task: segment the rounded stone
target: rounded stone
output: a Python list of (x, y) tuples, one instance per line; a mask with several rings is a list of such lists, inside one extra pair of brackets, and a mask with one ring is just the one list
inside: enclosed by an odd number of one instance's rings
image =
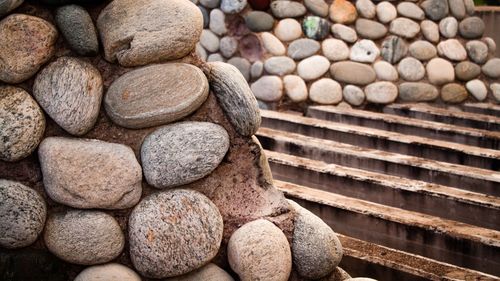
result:
[(20, 160), (28, 156), (35, 150), (42, 139), (45, 129), (45, 118), (41, 109), (32, 97), (23, 89), (10, 86), (0, 86), (0, 160), (12, 162)]
[(454, 83), (450, 83), (442, 87), (441, 92), (441, 98), (444, 102), (451, 103), (460, 103), (466, 100), (468, 96), (468, 93), (465, 87), (459, 84)]
[(421, 79), (425, 76), (425, 69), (423, 65), (420, 61), (416, 59), (411, 57), (407, 57), (400, 61), (398, 65), (398, 71), (401, 78), (407, 81), (417, 81)]
[(218, 36), (208, 29), (204, 29), (201, 34), (200, 39), (200, 43), (204, 48), (210, 52), (216, 52), (219, 50), (220, 42)]
[(439, 42), (440, 39), (439, 28), (437, 24), (429, 20), (425, 20), (420, 23), (422, 33), (425, 39), (431, 42), (435, 43)]
[(448, 0), (426, 0), (421, 3), (421, 6), (428, 18), (429, 18), (434, 21), (438, 21), (447, 16), (449, 11), (449, 7)]
[(242, 11), (247, 5), (247, 0), (221, 0), (221, 3), (220, 8), (224, 13), (231, 14), (236, 14)]
[(242, 281), (258, 280), (279, 281), (287, 281), (291, 272), (292, 260), (290, 246), (285, 236), (281, 230), (269, 221), (263, 219), (259, 219), (254, 221), (247, 223), (234, 232), (230, 238), (228, 245), (228, 258), (230, 266), (238, 275)]
[(103, 92), (103, 83), (102, 78), (99, 72), (94, 66), (89, 63), (79, 59), (70, 57), (60, 57), (42, 70), (37, 76), (33, 86), (33, 95), (39, 104), (44, 110), (58, 125), (71, 134), (78, 136), (83, 135), (92, 129), (97, 119), (99, 113)]
[(152, 0), (137, 1), (133, 0), (114, 0), (102, 10), (97, 20), (97, 26), (104, 49), (105, 59), (111, 62), (117, 61), (124, 66), (137, 66), (165, 60), (171, 60), (184, 57), (192, 51), (199, 40), (203, 27), (203, 17), (198, 7), (189, 1), (179, 0), (164, 1)]
[(384, 37), (387, 33), (387, 28), (383, 25), (377, 22), (372, 20), (365, 19), (359, 18), (361, 19), (356, 20), (355, 27), (356, 30), (359, 35), (363, 38), (375, 40)]
[(482, 38), (482, 40), (488, 47), (488, 51), (489, 49), (490, 54), (494, 54), (496, 51), (497, 47), (495, 41), (490, 37), (486, 37)]
[(104, 101), (107, 114), (116, 124), (128, 128), (142, 128), (166, 124), (183, 118), (195, 111), (207, 98), (209, 89), (208, 82), (202, 71), (193, 65), (181, 63), (169, 63), (148, 66), (133, 70), (123, 75), (114, 81), (109, 88)]
[(431, 59), (437, 56), (437, 51), (433, 44), (432, 44), (427, 41), (421, 40), (420, 40), (413, 42), (409, 47), (409, 51), (410, 55), (417, 59), (422, 61), (426, 61)]
[(307, 81), (316, 79), (324, 75), (328, 70), (330, 66), (329, 60), (323, 56), (317, 55), (313, 56), (305, 59), (300, 62), (297, 67), (297, 72), (300, 77)]
[(310, 100), (316, 103), (323, 104), (335, 104), (339, 103), (342, 99), (342, 89), (339, 83), (329, 78), (323, 78), (318, 80), (311, 84), (309, 91), (309, 96)]
[(187, 274), (176, 277), (164, 279), (164, 281), (234, 281), (234, 279), (225, 271), (213, 263), (210, 263), (202, 267)]
[(34, 75), (44, 63), (45, 63), (51, 58), (55, 51), (55, 45), (57, 38), (57, 30), (52, 24), (40, 18), (21, 14), (13, 14), (0, 21), (0, 52), (0, 81), (8, 83), (19, 83), (26, 80)]
[(373, 41), (365, 39), (362, 39), (357, 42), (351, 47), (350, 56), (350, 60), (359, 62), (363, 62), (372, 63), (377, 59), (380, 54), (380, 51), (377, 46)]
[(250, 79), (250, 69), (251, 65), (249, 61), (247, 59), (239, 57), (233, 57), (226, 62), (236, 67), (247, 81), (251, 80)]
[(175, 189), (167, 191), (155, 193), (143, 199), (134, 209), (130, 215), (128, 227), (131, 260), (137, 270), (145, 277), (162, 278), (177, 276), (190, 272), (201, 267), (209, 262), (217, 253), (221, 243), (223, 231), (223, 222), (222, 217), (217, 208), (207, 197), (200, 193), (192, 190)]
[(377, 61), (373, 66), (374, 69), (376, 73), (377, 79), (384, 81), (395, 81), (399, 79), (399, 76), (397, 71), (395, 67), (391, 64), (385, 61)]
[(303, 21), (302, 26), (304, 34), (309, 38), (316, 40), (321, 40), (328, 36), (330, 29), (330, 23), (326, 20), (316, 16), (308, 16), (303, 19)]
[(74, 280), (75, 281), (104, 281), (102, 280), (111, 281), (141, 281), (141, 277), (137, 273), (131, 269), (123, 265), (116, 263), (108, 263), (110, 264), (96, 265), (92, 266), (85, 269), (78, 274)]
[(409, 2), (402, 2), (398, 4), (397, 9), (398, 12), (401, 16), (416, 20), (422, 20), (426, 17), (424, 12), (417, 4)]
[(411, 102), (422, 102), (433, 101), (440, 95), (436, 87), (432, 85), (426, 83), (418, 82), (406, 82), (399, 85), (399, 97), (402, 101)]
[(288, 47), (288, 53), (287, 51), (288, 56), (296, 60), (303, 59), (309, 57), (318, 52), (320, 48), (320, 44), (318, 41), (310, 39), (304, 38), (300, 39), (298, 39), (290, 43)]
[(482, 66), (482, 72), (486, 75), (491, 78), (500, 78), (500, 58), (493, 58), (489, 60)]
[(42, 231), (45, 223), (47, 212), (45, 202), (41, 196), (34, 190), (18, 182), (0, 179), (0, 246), (9, 249), (24, 247), (34, 243)]
[(343, 61), (332, 64), (330, 68), (330, 73), (333, 79), (349, 84), (362, 85), (366, 85), (376, 80), (376, 75), (374, 69), (369, 65), (364, 64), (355, 62), (347, 61)]
[(289, 42), (287, 41), (292, 41), (301, 37), (302, 33), (302, 29), (300, 24), (297, 20), (289, 18), (287, 18), (279, 21), (274, 30), (274, 35), (282, 41)]
[(475, 40), (473, 40), (466, 43), (466, 50), (468, 55), (471, 60), (479, 64), (484, 64), (486, 61), (488, 57), (488, 53), (489, 53), (487, 45), (481, 41)]
[(199, 0), (200, 4), (207, 8), (212, 8), (210, 9), (217, 8), (220, 4), (220, 0)]
[(364, 101), (365, 99), (365, 95), (362, 89), (356, 86), (352, 85), (346, 85), (343, 90), (343, 97), (345, 101), (352, 105), (357, 106), (361, 105)]
[(261, 40), (262, 38), (263, 45), (266, 50), (266, 51), (275, 56), (284, 55), (286, 51), (286, 49), (282, 42), (275, 36), (271, 33), (267, 32), (263, 32), (262, 34), (261, 32)]
[(212, 123), (204, 122), (179, 122), (158, 128), (146, 137), (141, 147), (141, 156), (145, 180), (151, 185), (160, 189), (175, 187), (193, 182), (208, 175), (220, 164), (229, 148), (229, 137), (226, 131), (220, 126)]
[(271, 57), (264, 62), (264, 68), (269, 74), (273, 74), (281, 76), (292, 73), (295, 69), (296, 65), (293, 59), (290, 58), (286, 56), (277, 56), (275, 57)]
[(427, 63), (426, 68), (427, 75), (430, 82), (435, 85), (440, 85), (455, 81), (455, 72), (452, 64), (448, 61), (441, 58), (434, 58)]
[(70, 210), (60, 213), (55, 213), (48, 217), (44, 232), (44, 239), (47, 249), (59, 258), (67, 262), (84, 265), (91, 265), (109, 262), (119, 256), (124, 247), (125, 241), (124, 235), (117, 221), (111, 216), (101, 211), (79, 210)]
[(268, 31), (272, 29), (274, 24), (274, 18), (269, 14), (265, 12), (259, 11), (252, 11), (246, 15), (245, 20), (247, 26), (251, 31), (255, 32)]
[(449, 0), (449, 6), (450, 12), (455, 18), (459, 19), (459, 20), (464, 18), (466, 15), (466, 9), (465, 5), (464, 0)]
[(455, 37), (458, 31), (458, 21), (453, 17), (446, 17), (439, 22), (439, 28), (441, 35), (447, 38), (451, 38)]
[(490, 86), (491, 91), (497, 102), (500, 102), (500, 83), (492, 83)]
[(228, 31), (225, 22), (225, 14), (219, 9), (214, 9), (210, 12), (210, 16), (209, 27), (212, 32), (220, 36), (225, 35)]
[(294, 102), (301, 102), (307, 100), (308, 96), (308, 92), (307, 87), (303, 79), (296, 75), (286, 75), (283, 79), (283, 81), (285, 92), (288, 98)]
[(326, 17), (328, 16), (329, 8), (328, 4), (323, 0), (304, 0), (304, 4), (305, 6), (311, 13), (321, 17)]
[(334, 37), (342, 40), (349, 43), (353, 43), (357, 41), (358, 37), (356, 31), (352, 28), (342, 24), (335, 24), (331, 27), (331, 31)]
[(387, 1), (384, 1), (377, 4), (376, 11), (378, 20), (383, 23), (388, 23), (395, 19), (397, 16), (397, 11), (393, 4)]
[(280, 77), (276, 76), (267, 75), (263, 76), (253, 83), (252, 82), (251, 88), (253, 93), (257, 99), (264, 101), (271, 102), (280, 100), (283, 95), (283, 84)]
[(371, 0), (360, 0), (356, 1), (356, 8), (359, 14), (360, 15), (365, 18), (369, 18), (370, 19), (375, 17), (376, 13), (376, 7)]
[(346, 0), (334, 0), (329, 9), (329, 16), (332, 21), (336, 23), (347, 24), (353, 23), (356, 20), (357, 16), (357, 12), (355, 7), (350, 1)]
[(23, 0), (3, 0), (0, 4), (0, 17), (2, 17), (19, 6), (25, 1)]
[(58, 27), (69, 46), (77, 53), (84, 56), (93, 56), (98, 54), (99, 50), (99, 46), (96, 29), (88, 12), (82, 7), (75, 5), (68, 5), (60, 7), (56, 10), (55, 19)]
[(398, 62), (407, 55), (408, 49), (407, 45), (404, 39), (396, 36), (389, 36), (382, 42), (381, 51), (381, 55), (384, 60), (392, 64), (396, 64)]
[(376, 82), (369, 85), (365, 88), (366, 100), (371, 103), (382, 104), (388, 104), (394, 102), (398, 96), (398, 90), (397, 86), (390, 82), (383, 81), (381, 82)]
[(483, 81), (479, 80), (480, 79), (477, 79), (467, 82), (465, 86), (467, 90), (475, 99), (479, 101), (483, 101), (487, 96), (487, 88)]
[(449, 40), (442, 41), (438, 44), (437, 48), (439, 56), (443, 56), (451, 60), (458, 61), (462, 61), (466, 59), (467, 57), (467, 53), (465, 49), (461, 43), (456, 39), (447, 39)]
[(471, 16), (474, 15), (475, 11), (475, 4), (473, 0), (465, 0), (463, 1), (464, 3), (467, 15)]
[(389, 30), (390, 30), (390, 32), (396, 35), (406, 38), (412, 38), (416, 36), (420, 31), (420, 25), (414, 21), (406, 18), (397, 18), (391, 22)]
[(223, 56), (221, 54), (217, 53), (215, 53), (208, 55), (208, 56), (206, 60), (208, 62), (217, 62), (215, 61), (221, 62), (225, 62), (225, 60)]
[(481, 67), (478, 65), (474, 63), (467, 61), (466, 61), (458, 63), (455, 67), (455, 73), (458, 79), (464, 81), (468, 81), (478, 77), (481, 73)]
[(324, 40), (321, 45), (322, 48), (322, 52), (325, 57), (332, 61), (340, 61), (345, 60), (349, 58), (350, 52), (349, 48), (345, 42), (341, 40), (329, 38), (329, 39)]
[(251, 78), (255, 79), (261, 77), (264, 69), (264, 65), (261, 61), (257, 61), (253, 63), (250, 69)]
[(237, 51), (238, 47), (238, 41), (235, 37), (231, 37), (227, 36), (220, 39), (220, 46), (219, 46), (221, 54), (225, 57), (228, 58), (232, 57)]
[(270, 5), (272, 14), (277, 18), (291, 18), (303, 16), (306, 12), (306, 9), (304, 5), (298, 2), (290, 1), (273, 1)]
[(481, 18), (477, 17), (468, 17), (460, 22), (459, 27), (459, 31), (461, 36), (467, 39), (474, 39), (479, 38), (483, 35), (485, 30), (485, 26), (484, 22)]

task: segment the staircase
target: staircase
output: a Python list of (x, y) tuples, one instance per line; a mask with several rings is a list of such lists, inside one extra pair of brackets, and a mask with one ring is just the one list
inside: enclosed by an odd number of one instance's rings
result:
[(338, 233), (346, 252), (341, 266), (354, 276), (368, 276), (381, 280), (498, 280), (500, 275), (500, 106), (488, 104), (465, 104), (458, 108), (441, 108), (424, 104), (394, 104), (385, 107), (382, 113), (329, 106), (310, 106), (306, 115), (262, 110), (262, 126), (257, 135), (266, 151), (275, 180), (275, 185), (287, 195), (322, 218)]

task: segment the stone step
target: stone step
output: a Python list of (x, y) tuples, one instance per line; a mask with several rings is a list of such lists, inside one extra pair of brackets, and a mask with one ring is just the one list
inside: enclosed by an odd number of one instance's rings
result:
[(449, 187), (412, 180), (399, 177), (351, 168), (271, 151), (266, 151), (274, 178), (285, 181), (355, 198), (389, 206), (396, 207), (488, 228), (500, 230), (500, 198)]
[(435, 107), (427, 104), (390, 104), (392, 105), (385, 106), (383, 111), (386, 113), (425, 120), (438, 122), (455, 125), (493, 131), (500, 131), (500, 117), (459, 111)]
[(465, 103), (460, 106), (460, 108), (464, 111), (472, 113), (476, 113), (486, 115), (490, 115), (496, 117), (500, 117), (500, 105), (498, 105), (490, 103)]
[(474, 146), (496, 149), (500, 147), (500, 132), (489, 131), (446, 124), (430, 121), (422, 120), (394, 115), (361, 110), (340, 108), (333, 106), (310, 106), (307, 111), (307, 116), (325, 120), (366, 127), (396, 132), (400, 133), (453, 142)]
[(339, 123), (272, 111), (261, 110), (262, 122), (262, 127), (275, 129), (303, 134), (308, 136), (336, 141), (367, 148), (371, 148), (441, 161), (446, 162), (477, 167), (496, 171), (500, 170), (500, 151), (437, 140), (393, 132)]
[(410, 211), (369, 202), (299, 185), (277, 181), (274, 184), (288, 196), (320, 217), (338, 233), (373, 243), (423, 256), (443, 262), (495, 275), (500, 275), (500, 232)]
[(459, 165), (406, 155), (359, 147), (351, 145), (328, 140), (314, 138), (298, 134), (266, 128), (260, 128), (256, 135), (265, 149), (311, 159), (340, 165), (355, 168), (372, 171), (395, 176), (448, 186), (485, 194), (500, 196), (500, 172)]

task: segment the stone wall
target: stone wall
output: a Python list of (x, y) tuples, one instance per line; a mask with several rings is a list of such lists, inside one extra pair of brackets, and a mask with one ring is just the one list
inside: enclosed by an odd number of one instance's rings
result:
[(485, 25), (482, 19), (474, 15), (474, 4), (472, 0), (425, 0), (403, 1), (339, 0), (270, 1), (262, 0), (196, 0), (204, 16), (204, 30), (197, 48), (198, 55), (208, 61), (226, 61), (238, 68), (249, 82), (254, 93), (263, 108), (305, 107), (310, 104), (340, 104), (361, 107), (371, 104), (386, 104), (394, 102), (430, 102), (454, 104), (469, 101), (500, 101), (500, 59), (495, 58), (496, 44), (491, 38), (484, 36)]

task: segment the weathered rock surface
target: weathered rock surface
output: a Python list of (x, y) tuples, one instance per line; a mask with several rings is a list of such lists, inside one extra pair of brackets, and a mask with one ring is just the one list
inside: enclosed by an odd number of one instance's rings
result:
[(459, 30), (460, 34), (463, 37), (467, 39), (472, 39), (479, 38), (484, 34), (485, 26), (485, 25), (482, 19), (478, 17), (468, 17), (460, 22), (459, 26)]
[(395, 36), (388, 36), (382, 43), (381, 50), (381, 54), (382, 58), (392, 64), (395, 64), (405, 57), (408, 52), (408, 47), (405, 41), (401, 37)]
[(453, 17), (446, 17), (439, 22), (439, 28), (441, 35), (447, 38), (451, 38), (455, 37), (458, 31), (458, 21)]
[(379, 3), (378, 3), (376, 8), (377, 16), (378, 20), (383, 23), (388, 23), (395, 19), (397, 16), (397, 11), (396, 7), (389, 2), (388, 1), (384, 1)]
[(342, 99), (342, 88), (339, 83), (329, 78), (322, 78), (312, 83), (309, 92), (309, 97), (311, 101), (321, 104), (334, 104), (339, 103)]
[(220, 39), (220, 46), (219, 46), (221, 54), (225, 57), (228, 58), (232, 57), (237, 51), (238, 47), (238, 41), (235, 37), (227, 36)]
[(247, 0), (221, 0), (221, 4), (220, 6), (222, 11), (229, 14), (235, 14), (240, 12), (245, 8), (247, 4)]
[(449, 7), (448, 0), (425, 0), (421, 5), (422, 8), (427, 16), (428, 17), (434, 21), (438, 21), (447, 16), (449, 11)]
[(274, 33), (278, 39), (279, 38), (282, 41), (289, 42), (287, 41), (292, 41), (299, 38), (302, 34), (302, 28), (300, 24), (297, 20), (289, 18), (287, 18), (277, 22), (279, 23), (275, 26)]
[(259, 11), (253, 11), (249, 13), (246, 15), (245, 20), (247, 26), (250, 30), (255, 32), (268, 31), (272, 29), (274, 24), (274, 18), (269, 14), (265, 12)]
[(330, 73), (334, 79), (345, 83), (359, 85), (366, 85), (376, 80), (376, 74), (372, 67), (368, 65), (360, 63), (347, 61), (333, 63), (330, 69)]
[(77, 53), (84, 56), (93, 56), (99, 53), (99, 43), (97, 37), (97, 31), (88, 12), (82, 7), (75, 5), (68, 5), (58, 8), (56, 11), (55, 20), (59, 29), (71, 48)]
[(267, 75), (260, 78), (251, 85), (251, 89), (256, 98), (263, 101), (271, 102), (280, 100), (283, 95), (283, 84), (281, 80), (278, 76)]
[(455, 83), (449, 83), (442, 87), (441, 92), (441, 98), (444, 102), (451, 103), (460, 103), (466, 100), (468, 96), (468, 93), (465, 87), (459, 84)]
[(291, 18), (303, 16), (306, 12), (306, 7), (300, 3), (299, 2), (289, 1), (273, 1), (270, 6), (271, 10), (271, 11), (276, 18)]
[(210, 263), (200, 268), (185, 275), (183, 275), (178, 277), (168, 278), (164, 281), (202, 281), (200, 280), (207, 281), (234, 281), (234, 279), (225, 271), (216, 265), (211, 263)]
[(372, 20), (364, 19), (361, 18), (356, 21), (355, 27), (357, 32), (361, 37), (374, 40), (379, 39), (383, 37), (387, 34), (387, 28), (382, 24), (378, 22)]
[(440, 37), (439, 28), (437, 24), (432, 21), (428, 20), (425, 20), (420, 23), (422, 33), (425, 39), (426, 39), (431, 42), (436, 43), (438, 42)]
[(437, 88), (429, 84), (421, 82), (406, 82), (399, 85), (399, 98), (404, 101), (413, 102), (422, 102), (435, 100), (439, 95)]
[(358, 0), (360, 1), (356, 1), (356, 8), (358, 12), (360, 15), (361, 16), (365, 18), (374, 18), (376, 14), (376, 7), (374, 3), (370, 0)]
[(336, 23), (347, 24), (353, 23), (356, 20), (357, 16), (357, 12), (355, 7), (350, 1), (346, 0), (334, 0), (329, 9), (329, 15), (331, 20)]
[(389, 30), (390, 30), (390, 32), (396, 35), (406, 38), (412, 38), (416, 36), (420, 31), (420, 25), (416, 22), (412, 20), (405, 18), (397, 18), (391, 22)]
[(382, 104), (386, 104), (391, 103), (395, 101), (398, 95), (398, 90), (397, 86), (390, 82), (376, 82), (369, 85), (365, 88), (365, 92), (367, 101), (373, 103)]
[(465, 49), (461, 43), (456, 39), (449, 39), (439, 43), (437, 47), (438, 53), (441, 56), (447, 57), (448, 59), (456, 61), (462, 61), (466, 59), (467, 57), (467, 53)]
[(419, 40), (414, 42), (410, 45), (409, 50), (410, 55), (421, 61), (426, 61), (431, 59), (437, 56), (437, 51), (433, 44), (432, 44), (427, 41), (423, 40)]
[(110, 264), (98, 265), (92, 266), (85, 269), (81, 272), (78, 275), (74, 280), (75, 281), (131, 281), (141, 281), (141, 277), (135, 272), (131, 269), (123, 265), (116, 263), (108, 263)]
[(284, 55), (286, 51), (286, 49), (282, 42), (275, 36), (271, 33), (267, 32), (263, 32), (262, 34), (261, 32), (261, 37), (263, 44), (264, 47), (270, 54), (275, 55)]
[(388, 81), (394, 81), (398, 80), (399, 76), (397, 71), (395, 67), (391, 64), (385, 61), (380, 60), (382, 61), (377, 61), (373, 66), (374, 69), (376, 73), (376, 75), (379, 80)]
[(329, 8), (328, 4), (325, 1), (321, 0), (304, 0), (304, 4), (307, 9), (312, 13), (318, 16), (322, 17), (326, 17), (328, 16)]
[(350, 60), (353, 61), (361, 62), (372, 63), (377, 59), (380, 54), (380, 51), (377, 46), (372, 40), (362, 39), (357, 42), (351, 47), (350, 56)]
[(397, 9), (398, 12), (401, 16), (409, 18), (415, 20), (422, 20), (426, 17), (424, 12), (417, 4), (409, 2), (402, 2), (398, 4)]
[(209, 27), (212, 32), (218, 35), (223, 35), (227, 33), (228, 31), (225, 22), (225, 14), (219, 9), (213, 9), (210, 13), (209, 23)]
[(348, 26), (341, 24), (335, 24), (331, 26), (331, 31), (334, 37), (342, 40), (349, 43), (353, 43), (357, 41), (358, 37), (356, 31), (352, 28)]
[(399, 62), (398, 67), (398, 71), (401, 78), (407, 81), (417, 81), (422, 79), (425, 75), (425, 69), (422, 63), (418, 60), (412, 57), (406, 57)]
[[(251, 66), (249, 61), (247, 59), (235, 56), (228, 60), (227, 63), (232, 65), (236, 67), (247, 81), (251, 80), (250, 79), (250, 70)], [(218, 61), (223, 61), (222, 57), (221, 56), (220, 60), (215, 60)], [(211, 55), (215, 55), (217, 54), (213, 54)]]
[(469, 58), (474, 62), (480, 64), (484, 64), (486, 61), (488, 57), (488, 53), (489, 53), (487, 45), (481, 41), (477, 40), (473, 40), (466, 43), (466, 50)]
[(303, 19), (302, 24), (302, 28), (305, 36), (312, 39), (317, 40), (322, 40), (328, 36), (330, 32), (330, 23), (326, 20), (320, 17), (316, 16), (308, 16)]

